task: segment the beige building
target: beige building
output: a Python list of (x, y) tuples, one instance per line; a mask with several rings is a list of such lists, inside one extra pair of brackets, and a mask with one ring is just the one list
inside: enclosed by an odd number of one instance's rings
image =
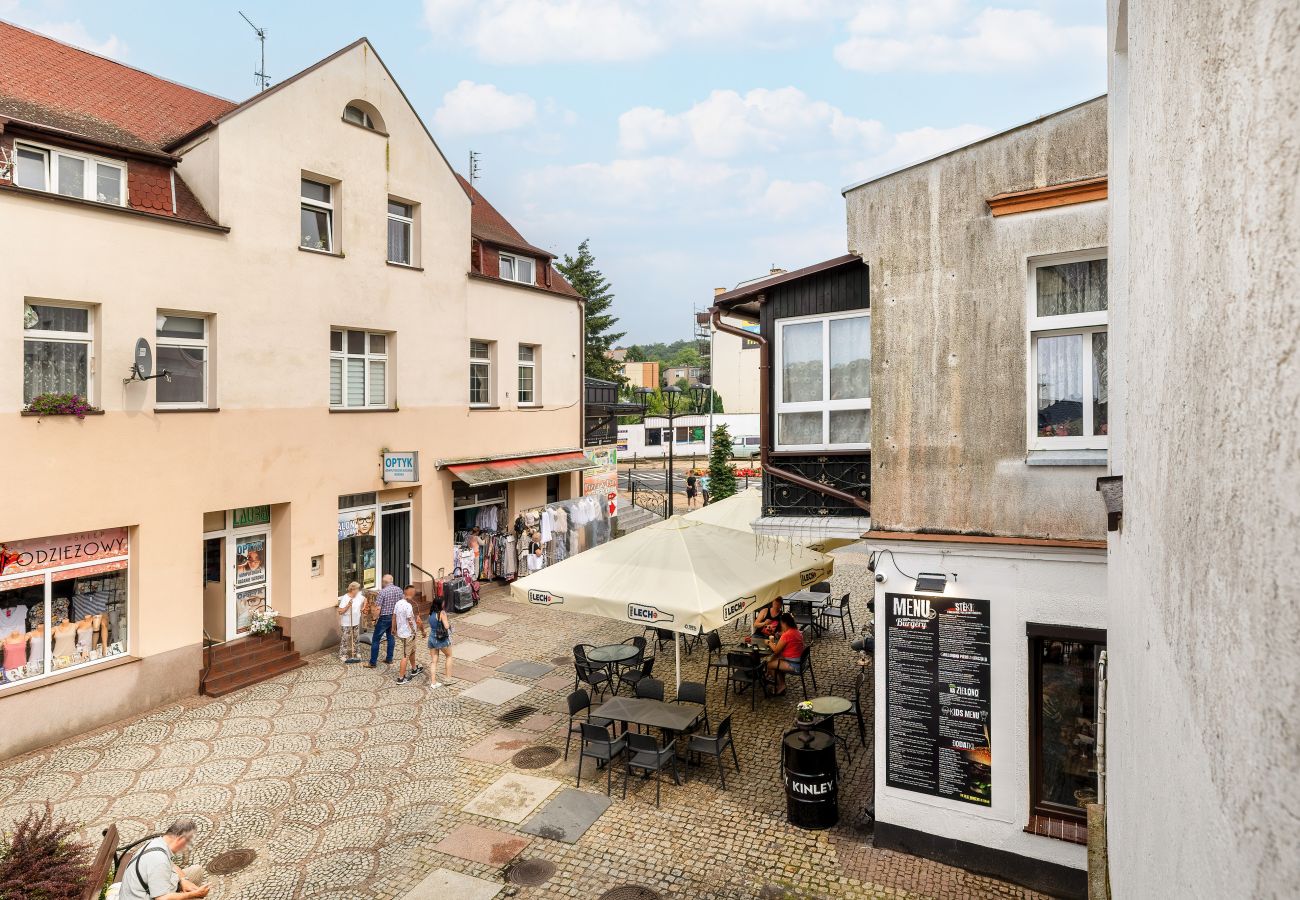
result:
[[(581, 457), (581, 304), (544, 252), (526, 242), (478, 195), (472, 200), (371, 45), (363, 39), (239, 106), (4, 24), (0, 24), (0, 360), (0, 435), (10, 478), (0, 522), (0, 632), (6, 717), (1, 758), (199, 690), (206, 634), (217, 641), (239, 640), (263, 605), (273, 608), (299, 651), (313, 650), (336, 640), (336, 598), (349, 579), (372, 584), (383, 571), (413, 582), (452, 564), (455, 530), (492, 517), (503, 529), (518, 511), (574, 494)], [(23, 411), (59, 392), (77, 392), (95, 408), (83, 418)], [(138, 347), (152, 356), (152, 379), (132, 378)], [(251, 670), (208, 685), (214, 693), (265, 673)]]
[(627, 380), (628, 389), (635, 390), (641, 388), (657, 389), (660, 385), (660, 365), (657, 361), (643, 362), (630, 362), (624, 361), (621, 366), (622, 374)]
[[(714, 388), (722, 400), (726, 412), (737, 414), (757, 414), (760, 410), (759, 361), (761, 356), (758, 342), (714, 329), (709, 323), (711, 332), (708, 370)], [(757, 327), (739, 320), (731, 320), (730, 323), (741, 329)]]

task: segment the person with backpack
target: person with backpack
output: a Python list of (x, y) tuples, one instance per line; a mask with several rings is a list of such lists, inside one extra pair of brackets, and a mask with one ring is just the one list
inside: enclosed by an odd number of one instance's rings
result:
[(172, 861), (172, 857), (182, 853), (191, 843), (197, 828), (193, 819), (183, 818), (174, 822), (163, 835), (148, 842), (127, 863), (117, 896), (119, 900), (188, 900), (207, 897), (211, 886), (195, 883), (204, 879), (205, 873), (200, 865), (181, 870)]
[(428, 623), (429, 635), (427, 644), (430, 651), (430, 688), (440, 688), (444, 683), (437, 680), (437, 662), (439, 653), (445, 658), (445, 668), (444, 677), (449, 684), (452, 679), (453, 656), (451, 646), (451, 629), (446, 612), (445, 599), (436, 596), (432, 601)]

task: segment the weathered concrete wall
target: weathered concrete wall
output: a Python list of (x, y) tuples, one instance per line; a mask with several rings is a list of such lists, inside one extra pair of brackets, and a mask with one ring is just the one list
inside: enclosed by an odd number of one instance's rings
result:
[(1110, 562), (1110, 705), (1107, 812), (1112, 886), (1116, 897), (1294, 897), (1300, 877), (1300, 597), (1293, 568), (1300, 541), (1300, 308), (1296, 287), (1300, 274), (1300, 11), (1294, 0), (1149, 0), (1127, 4), (1111, 0), (1113, 125), (1112, 193), (1122, 176), (1130, 194), (1114, 208), (1110, 305), (1123, 316), (1112, 328), (1111, 386), (1124, 400), (1119, 441), (1112, 430), (1112, 466), (1124, 475), (1124, 527), (1112, 540)]
[(872, 518), (875, 528), (1076, 539), (1104, 538), (1104, 514), (1094, 489), (1099, 468), (1027, 466), (1027, 331), (1028, 258), (1106, 246), (1107, 205), (1105, 201), (993, 218), (985, 201), (994, 195), (1104, 175), (1106, 171), (1106, 100), (1100, 98), (847, 192), (849, 247), (870, 265), (873, 351)]

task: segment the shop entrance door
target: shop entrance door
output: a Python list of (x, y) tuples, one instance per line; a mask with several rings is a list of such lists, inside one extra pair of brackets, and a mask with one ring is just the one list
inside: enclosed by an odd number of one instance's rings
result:
[(227, 586), (225, 560), (225, 537), (210, 537), (203, 540), (203, 627), (207, 635), (214, 640), (220, 641), (226, 638)]
[(399, 508), (385, 508), (381, 514), (381, 529), (380, 544), (382, 555), (382, 572), (393, 575), (396, 584), (403, 586), (412, 583), (412, 575), (410, 570), (411, 554), (411, 511), (408, 504), (404, 504)]

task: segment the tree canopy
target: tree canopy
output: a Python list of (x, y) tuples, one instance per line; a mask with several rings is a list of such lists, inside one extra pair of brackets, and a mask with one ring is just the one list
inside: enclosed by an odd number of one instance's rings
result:
[(563, 261), (556, 264), (556, 268), (585, 300), (585, 373), (589, 376), (623, 384), (624, 380), (620, 365), (607, 357), (607, 353), (626, 333), (612, 331), (619, 319), (611, 313), (614, 296), (610, 284), (597, 267), (595, 259), (589, 248), (589, 238), (580, 243), (576, 256), (565, 255)]

